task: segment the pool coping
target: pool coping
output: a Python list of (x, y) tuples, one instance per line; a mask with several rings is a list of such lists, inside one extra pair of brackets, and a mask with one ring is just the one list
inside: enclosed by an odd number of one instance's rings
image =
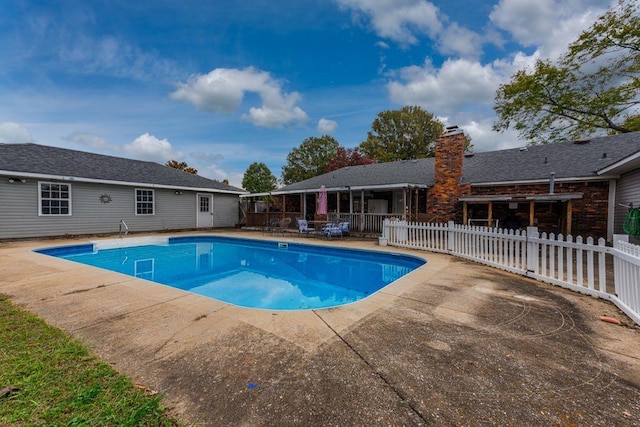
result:
[[(578, 363), (561, 355), (574, 353), (578, 342), (586, 337), (594, 357), (584, 369), (592, 369), (596, 379), (611, 374), (629, 384), (640, 384), (639, 328), (613, 326), (597, 319), (604, 312), (623, 318), (610, 303), (441, 254), (378, 246), (376, 241), (308, 239), (294, 235), (276, 238), (255, 233), (240, 233), (254, 238), (405, 253), (426, 259), (428, 263), (365, 300), (336, 308), (277, 312), (238, 307), (168, 287), (32, 252), (34, 248), (99, 240), (86, 238), (0, 243), (0, 293), (87, 344), (99, 356), (141, 384), (166, 394), (165, 403), (184, 421), (209, 425), (232, 423), (260, 425), (287, 424), (432, 424), (441, 419), (452, 425), (461, 422), (460, 408), (467, 408), (467, 420), (486, 421), (495, 416), (499, 423), (537, 424), (553, 420), (581, 403), (562, 392), (563, 385), (550, 385), (546, 391), (533, 390), (535, 379), (560, 366), (556, 376)], [(517, 368), (507, 357), (517, 350), (503, 344), (517, 338), (521, 346), (536, 342), (514, 326), (527, 319), (541, 329), (552, 331), (558, 314), (564, 319), (559, 331), (549, 333), (559, 339), (544, 344), (552, 351), (557, 345), (558, 360), (543, 369), (537, 362), (527, 364), (528, 380), (521, 377), (499, 386), (503, 371), (488, 375), (487, 380), (494, 383), (493, 398), (483, 398), (481, 406), (469, 407), (469, 396), (458, 391), (450, 369), (492, 365), (497, 354), (508, 355), (501, 363)], [(606, 418), (596, 410), (601, 393), (582, 387), (579, 394), (585, 405), (582, 422), (624, 424), (628, 415), (640, 416), (639, 408), (626, 405), (630, 390), (619, 393), (610, 383), (607, 396), (624, 406)], [(468, 330), (483, 340), (495, 336), (486, 343), (497, 351), (484, 356), (484, 346), (456, 361), (453, 349), (462, 336), (456, 330)], [(499, 389), (522, 381), (537, 397), (527, 403), (532, 411), (521, 411), (522, 403), (514, 404), (512, 395)], [(420, 373), (446, 355), (450, 361), (436, 370), (441, 377), (414, 384)], [(502, 321), (513, 306), (528, 307), (528, 311)], [(410, 361), (404, 356), (414, 354), (428, 357), (422, 362)], [(548, 413), (541, 415), (538, 403), (548, 401)], [(249, 393), (246, 384), (251, 380), (261, 385)], [(450, 404), (441, 404), (438, 396), (447, 396)], [(215, 235), (239, 235), (233, 232), (219, 232)], [(490, 309), (491, 318), (478, 314)], [(430, 302), (428, 295), (437, 295), (438, 301)], [(175, 235), (201, 235), (196, 232)], [(397, 340), (397, 347), (386, 347)]]
[[(393, 285), (399, 280), (410, 274), (427, 263), (428, 258), (404, 251), (378, 250), (370, 248), (355, 247), (315, 244), (311, 241), (299, 241), (292, 239), (261, 239), (242, 237), (235, 235), (213, 235), (209, 233), (187, 233), (189, 234), (158, 236), (149, 236), (126, 238), (93, 239), (83, 243), (63, 244), (48, 245), (32, 249), (36, 253), (82, 264), (86, 266), (108, 271), (157, 284), (193, 294), (210, 298), (216, 301), (236, 307), (252, 309), (283, 312), (290, 311), (319, 310), (339, 307), (360, 302), (369, 298)], [(279, 249), (281, 245), (287, 245), (286, 249), (290, 249), (288, 245), (295, 245), (294, 249), (298, 247), (321, 247), (335, 249), (339, 254), (343, 251), (354, 251), (358, 253), (367, 253), (383, 255), (397, 255), (402, 258), (420, 260), (423, 264), (415, 266), (411, 271), (388, 283), (376, 288), (368, 295), (351, 302), (321, 307), (315, 307), (300, 309), (265, 307), (252, 307), (237, 304), (166, 283), (147, 279), (129, 274), (116, 271), (109, 268), (97, 266), (72, 259), (64, 258), (68, 255), (84, 254), (102, 250), (119, 249), (150, 245), (168, 245), (173, 241), (177, 243), (192, 243), (189, 239), (197, 239), (203, 237), (202, 243), (206, 243), (210, 239), (219, 239), (216, 241), (224, 243), (230, 241), (253, 245), (257, 242), (257, 246), (266, 249), (275, 249), (260, 242), (277, 243)]]

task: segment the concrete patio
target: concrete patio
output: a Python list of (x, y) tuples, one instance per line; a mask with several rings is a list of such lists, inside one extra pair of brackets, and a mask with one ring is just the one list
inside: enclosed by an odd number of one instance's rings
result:
[[(339, 240), (307, 239), (293, 235), (277, 238), (281, 240), (409, 253), (428, 259), (427, 264), (361, 302), (332, 309), (291, 312), (246, 309), (142, 280), (34, 253), (33, 248), (88, 242), (91, 238), (0, 243), (0, 293), (85, 343), (99, 356), (138, 383), (165, 394), (164, 404), (182, 421), (196, 425), (343, 425), (638, 425), (640, 418), (640, 331), (610, 303), (444, 255), (379, 247), (374, 241), (350, 239)], [(623, 327), (598, 320), (604, 314), (623, 320)], [(260, 233), (228, 232), (219, 234), (267, 238)]]

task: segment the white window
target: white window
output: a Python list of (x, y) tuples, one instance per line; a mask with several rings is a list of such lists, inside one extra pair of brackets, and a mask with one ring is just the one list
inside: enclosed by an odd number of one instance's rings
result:
[(39, 216), (71, 216), (71, 185), (51, 182), (39, 182)]
[(154, 190), (144, 189), (136, 189), (136, 215), (154, 215)]

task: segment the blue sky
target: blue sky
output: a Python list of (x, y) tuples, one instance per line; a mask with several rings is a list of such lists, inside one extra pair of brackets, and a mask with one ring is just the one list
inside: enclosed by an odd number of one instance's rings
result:
[(254, 161), (264, 162), (278, 178), (288, 153), (307, 137), (328, 134), (350, 149), (364, 140), (378, 112), (418, 104), (450, 125), (459, 125), (471, 136), (477, 152), (525, 145), (513, 132), (499, 134), (492, 131), (494, 91), (517, 70), (534, 63), (537, 58), (556, 58), (579, 33), (588, 28), (611, 3), (607, 0), (281, 0), (209, 1), (137, 0), (4, 0), (0, 5), (0, 143), (31, 142), (163, 163), (170, 159), (185, 161), (203, 176), (240, 186), (245, 169)]

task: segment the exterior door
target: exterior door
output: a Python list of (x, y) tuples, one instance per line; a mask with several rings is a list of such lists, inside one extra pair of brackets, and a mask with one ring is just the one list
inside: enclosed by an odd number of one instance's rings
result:
[(208, 228), (213, 226), (212, 196), (211, 194), (198, 194), (197, 219), (197, 228)]

